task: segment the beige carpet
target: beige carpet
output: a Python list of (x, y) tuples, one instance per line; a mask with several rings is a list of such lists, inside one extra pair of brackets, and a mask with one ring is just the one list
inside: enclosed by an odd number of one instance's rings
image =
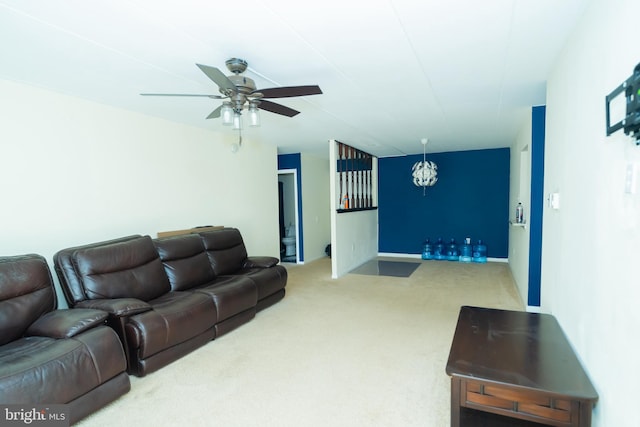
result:
[(402, 426), (441, 427), (449, 425), (449, 379), (444, 370), (460, 305), (473, 305), (522, 310), (508, 266), (503, 263), (469, 264), (441, 261), (404, 260), (422, 263), (410, 278), (401, 278), (350, 274), (338, 280), (330, 279), (331, 261), (327, 258), (304, 265), (288, 265), (289, 279), (285, 300), (257, 314), (254, 320), (164, 368), (143, 378), (131, 377), (133, 387), (129, 393), (77, 424), (83, 426), (297, 426)]

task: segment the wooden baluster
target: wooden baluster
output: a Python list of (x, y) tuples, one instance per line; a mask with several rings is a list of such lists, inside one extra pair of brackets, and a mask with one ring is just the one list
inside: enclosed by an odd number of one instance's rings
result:
[(360, 182), (361, 190), (359, 196), (359, 203), (360, 207), (364, 207), (364, 193), (365, 189), (364, 176), (364, 166), (363, 168), (364, 153), (361, 151), (359, 151), (358, 154), (359, 159), (358, 164), (358, 169), (360, 178)]
[(352, 192), (351, 190), (350, 208), (354, 208), (355, 206), (354, 202), (356, 187), (355, 189), (354, 169), (354, 165), (355, 149), (352, 147), (350, 147), (350, 153), (351, 165), (350, 169), (351, 179), (351, 186)]
[(362, 203), (364, 208), (368, 207), (367, 205), (368, 189), (368, 185), (366, 173), (366, 161), (368, 154), (364, 152), (362, 154), (361, 166), (362, 170), (363, 184), (363, 199)]
[(339, 180), (340, 190), (340, 195), (338, 203), (338, 207), (341, 208), (343, 207), (343, 181), (342, 172), (343, 166), (342, 162), (343, 150), (343, 144), (339, 142), (338, 143), (338, 163), (337, 161), (338, 169)]
[(368, 207), (366, 202), (367, 198), (367, 190), (368, 192), (366, 177), (366, 161), (367, 153), (363, 152), (362, 153), (361, 164), (362, 178), (363, 182), (363, 186), (362, 203), (363, 207)]
[(360, 150), (356, 149), (355, 152), (355, 168), (354, 172), (356, 175), (356, 186), (358, 190), (356, 193), (356, 207), (361, 209), (362, 205), (360, 202), (362, 201), (362, 188), (360, 188)]
[(349, 209), (350, 207), (350, 194), (349, 173), (349, 165), (348, 161), (349, 157), (349, 153), (350, 147), (347, 145), (345, 145), (345, 200), (345, 204), (344, 209)]
[(373, 206), (372, 196), (373, 186), (372, 178), (373, 180), (372, 169), (372, 157), (373, 156), (369, 155), (367, 163), (368, 163), (368, 171), (367, 169), (369, 184), (369, 195), (368, 202), (369, 208)]
[(354, 208), (358, 208), (358, 199), (359, 189), (358, 185), (357, 164), (357, 149), (353, 148), (353, 164), (352, 168), (354, 176), (354, 193), (353, 200), (354, 198), (353, 206)]
[(350, 152), (351, 148), (347, 145), (345, 147), (346, 151), (345, 160), (345, 179), (347, 184), (348, 205), (348, 209), (353, 209), (353, 195), (352, 182), (350, 178), (350, 167), (349, 163), (350, 157)]
[(368, 166), (369, 168), (369, 154), (365, 153), (364, 156), (364, 160), (362, 163), (362, 172), (364, 175), (364, 184), (367, 188), (366, 192), (364, 195), (364, 205), (369, 208), (370, 208), (369, 203), (369, 193), (371, 193), (371, 184), (369, 181)]

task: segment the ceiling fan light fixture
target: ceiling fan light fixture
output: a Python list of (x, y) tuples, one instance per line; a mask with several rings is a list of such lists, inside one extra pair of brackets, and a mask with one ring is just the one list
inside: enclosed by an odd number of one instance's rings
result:
[(233, 130), (242, 130), (242, 117), (240, 113), (236, 112), (234, 114), (233, 112), (233, 117), (232, 121), (233, 125)]
[(257, 104), (254, 102), (250, 102), (249, 104), (248, 113), (249, 119), (249, 123), (251, 127), (259, 127), (260, 125), (260, 116)]
[(222, 122), (223, 125), (228, 126), (232, 125), (234, 122), (234, 118), (233, 120), (234, 113), (230, 103), (228, 102), (224, 102), (220, 111), (221, 118)]

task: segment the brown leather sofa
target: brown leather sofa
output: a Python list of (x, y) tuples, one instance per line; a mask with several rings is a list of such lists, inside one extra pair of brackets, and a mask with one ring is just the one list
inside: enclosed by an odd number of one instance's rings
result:
[(120, 341), (112, 329), (105, 325), (108, 314), (102, 310), (84, 309), (57, 309), (57, 300), (50, 270), (45, 259), (41, 255), (31, 254), (19, 256), (0, 257), (0, 404), (67, 404), (70, 423), (74, 423), (129, 391), (130, 383), (126, 370), (126, 361)]
[(210, 232), (157, 239), (138, 235), (61, 250), (54, 255), (55, 268), (70, 307), (83, 308), (98, 308), (109, 313), (108, 324), (113, 327), (122, 341), (128, 360), (128, 373), (143, 376), (160, 368), (217, 337), (251, 320), (258, 311), (283, 298), (287, 277), (286, 269), (278, 264), (278, 259), (270, 257), (248, 257), (240, 232), (236, 229), (227, 228)]
[(284, 298), (287, 278), (287, 270), (282, 266), (278, 264), (279, 260), (273, 257), (257, 256), (248, 257), (246, 248), (240, 232), (235, 228), (226, 228), (217, 230), (200, 233), (206, 251), (210, 262), (216, 276), (221, 277), (247, 277), (256, 283), (257, 291), (257, 312), (272, 305)]

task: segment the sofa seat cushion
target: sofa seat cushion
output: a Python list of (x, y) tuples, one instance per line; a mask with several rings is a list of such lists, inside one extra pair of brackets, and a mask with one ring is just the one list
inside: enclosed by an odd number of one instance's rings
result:
[(238, 270), (235, 274), (246, 276), (255, 282), (257, 288), (258, 300), (261, 300), (279, 291), (285, 287), (287, 280), (287, 272), (286, 268), (280, 265), (276, 265), (268, 268), (245, 268)]
[(196, 292), (206, 295), (214, 302), (217, 309), (217, 323), (221, 322), (231, 317), (248, 309), (254, 308), (257, 303), (257, 289), (255, 283), (246, 277), (240, 276), (230, 276), (226, 277), (220, 277), (206, 286), (197, 288)]
[[(7, 404), (46, 403), (59, 404), (67, 403), (89, 392), (103, 383), (123, 372), (126, 368), (126, 363), (118, 337), (113, 330), (105, 326), (99, 326), (74, 338), (66, 339), (58, 339), (36, 336), (26, 337), (7, 344), (0, 347), (0, 402)], [(115, 357), (113, 348), (120, 349), (119, 357)]]
[(211, 299), (201, 293), (179, 292), (170, 292), (164, 295), (148, 302), (152, 306), (152, 310), (132, 316), (128, 320), (125, 326), (128, 344), (131, 351), (137, 350), (139, 359), (144, 359), (168, 348), (186, 341), (200, 334), (213, 327), (216, 322), (216, 307)]

